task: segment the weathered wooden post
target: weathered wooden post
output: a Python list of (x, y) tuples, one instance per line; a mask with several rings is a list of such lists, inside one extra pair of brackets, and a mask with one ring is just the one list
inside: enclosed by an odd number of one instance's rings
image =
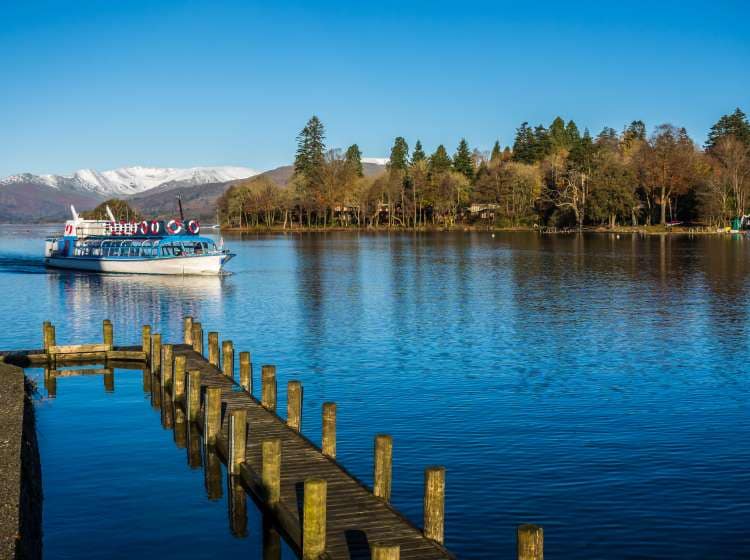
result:
[(183, 343), (192, 346), (193, 342), (193, 317), (189, 316), (185, 316), (183, 322)]
[(56, 328), (54, 324), (50, 324), (48, 327), (48, 335), (49, 345), (51, 346), (55, 346), (56, 344)]
[(47, 321), (44, 324), (44, 339), (45, 353), (47, 353), (50, 360), (53, 360), (53, 358), (49, 356), (49, 348), (56, 345), (56, 339), (55, 326), (51, 322)]
[(229, 449), (228, 470), (231, 475), (240, 475), (240, 465), (245, 461), (246, 455), (247, 431), (247, 409), (238, 409), (231, 412), (229, 416)]
[(204, 438), (207, 444), (214, 445), (221, 426), (221, 399), (222, 391), (220, 387), (207, 387), (205, 393), (204, 424)]
[(270, 504), (277, 504), (280, 499), (281, 448), (281, 440), (277, 438), (262, 441), (262, 482), (265, 493), (266, 501)]
[(212, 365), (218, 368), (219, 366), (219, 337), (218, 332), (214, 331), (208, 332), (208, 362)]
[(301, 431), (302, 403), (303, 401), (303, 390), (301, 382), (296, 380), (288, 381), (287, 392), (287, 425), (291, 428), (298, 432)]
[(390, 501), (392, 481), (392, 450), (393, 442), (391, 435), (380, 434), (375, 437), (374, 456), (374, 482), (373, 491), (374, 495), (387, 501)]
[(151, 325), (142, 325), (142, 350), (146, 355), (147, 361), (150, 360), (151, 348)]
[(251, 356), (249, 352), (240, 352), (239, 356), (240, 364), (240, 384), (244, 390), (251, 394), (253, 389), (252, 384), (252, 367)]
[(44, 321), (43, 324), (43, 348), (46, 354), (47, 350), (48, 351), (50, 344), (49, 345), (48, 334), (48, 329), (50, 325), (51, 327), (51, 322), (49, 321)]
[(203, 333), (202, 326), (200, 322), (193, 322), (193, 331), (192, 338), (193, 350), (199, 354), (203, 355)]
[(224, 375), (233, 380), (234, 374), (234, 350), (232, 341), (228, 340), (222, 342), (222, 355), (221, 368)]
[(50, 348), (56, 345), (56, 337), (55, 326), (51, 322), (47, 322), (45, 326), (45, 341), (48, 365), (54, 368), (56, 365), (56, 360), (55, 355), (49, 353)]
[(113, 336), (113, 325), (109, 319), (104, 319), (102, 324), (103, 334), (103, 344), (107, 346), (109, 350), (112, 350), (114, 345)]
[(160, 373), (161, 365), (161, 335), (158, 333), (151, 335), (151, 369), (152, 373)]
[(322, 453), (328, 457), (335, 458), (336, 454), (336, 404), (332, 402), (327, 402), (323, 404), (322, 426), (322, 443), (321, 445)]
[(317, 560), (325, 552), (326, 544), (326, 508), (327, 484), (325, 480), (314, 478), (307, 478), (304, 483), (303, 514), (303, 560)]
[(174, 359), (174, 374), (172, 392), (173, 400), (184, 399), (185, 395), (186, 369), (186, 357), (183, 355), (177, 355)]
[(425, 468), (424, 503), (424, 532), (425, 536), (442, 544), (444, 541), (444, 519), (445, 497), (445, 468), (439, 466)]
[(188, 399), (187, 406), (188, 420), (191, 422), (196, 422), (199, 417), (200, 407), (201, 385), (200, 381), (201, 377), (200, 371), (190, 371), (188, 374)]
[(166, 390), (173, 384), (174, 360), (173, 344), (165, 344), (162, 346), (161, 367), (161, 384)]
[(276, 412), (277, 391), (276, 372), (276, 367), (273, 365), (263, 365), (261, 373), (262, 387), (262, 397), (261, 402), (264, 407), (273, 412)]
[(391, 545), (393, 546), (373, 544), (371, 547), (371, 560), (400, 560), (400, 545)]
[(543, 529), (537, 525), (529, 524), (522, 524), (517, 529), (517, 560), (543, 560)]

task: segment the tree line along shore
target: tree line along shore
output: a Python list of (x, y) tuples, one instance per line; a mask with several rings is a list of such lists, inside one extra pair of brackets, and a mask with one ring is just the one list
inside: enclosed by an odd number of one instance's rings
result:
[(234, 184), (217, 201), (222, 226), (229, 229), (260, 229), (305, 230), (359, 228), (451, 229), (456, 228), (540, 229), (546, 231), (593, 229), (659, 231), (679, 223), (687, 230), (717, 231), (746, 213), (750, 195), (750, 123), (740, 108), (722, 117), (712, 126), (702, 147), (692, 140), (685, 129), (671, 124), (657, 125), (649, 135), (643, 121), (633, 121), (620, 132), (606, 126), (595, 138), (587, 129), (581, 132), (575, 122), (557, 117), (549, 126), (520, 124), (512, 146), (502, 147), (497, 141), (491, 151), (472, 150), (465, 139), (461, 139), (452, 157), (442, 144), (428, 155), (418, 139), (411, 150), (404, 137), (395, 138), (385, 172), (365, 177), (360, 148), (355, 144), (344, 150), (326, 148), (324, 124), (314, 115), (298, 135), (294, 171), (289, 183), (282, 187), (263, 175)]

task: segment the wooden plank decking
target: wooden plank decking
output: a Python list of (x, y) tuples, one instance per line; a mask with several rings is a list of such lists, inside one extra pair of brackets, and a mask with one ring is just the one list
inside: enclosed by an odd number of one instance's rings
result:
[(186, 356), (186, 370), (201, 372), (201, 387), (221, 387), (223, 411), (222, 430), (216, 445), (217, 451), (227, 460), (228, 417), (231, 411), (241, 408), (247, 411), (248, 433), (245, 464), (241, 468), (242, 481), (250, 491), (259, 496), (264, 494), (260, 484), (261, 472), (261, 441), (278, 437), (282, 443), (280, 504), (272, 509), (276, 518), (296, 548), (301, 549), (301, 512), (304, 481), (309, 478), (321, 478), (327, 481), (327, 506), (326, 553), (332, 559), (369, 558), (370, 545), (399, 545), (401, 559), (434, 559), (453, 558), (443, 546), (431, 540), (383, 500), (374, 496), (370, 490), (348, 473), (334, 460), (323, 455), (318, 448), (303, 436), (289, 427), (275, 414), (265, 408), (253, 397), (187, 345), (174, 345), (174, 356)]

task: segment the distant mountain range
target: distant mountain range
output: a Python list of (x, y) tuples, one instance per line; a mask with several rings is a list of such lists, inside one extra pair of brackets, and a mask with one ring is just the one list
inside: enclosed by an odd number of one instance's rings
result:
[[(179, 192), (186, 215), (197, 217), (204, 220), (216, 221), (216, 201), (229, 187), (239, 181), (231, 181), (203, 184), (177, 190), (173, 188), (165, 189), (160, 187), (136, 195), (129, 199), (130, 204), (142, 213), (147, 215), (166, 216), (174, 214), (176, 208), (175, 195)], [(292, 165), (286, 165), (270, 170), (257, 175), (257, 177), (268, 177), (281, 188), (285, 188), (292, 176), (294, 170)], [(366, 176), (375, 175), (385, 170), (385, 166), (377, 163), (363, 162), (363, 170)]]
[[(176, 194), (181, 194), (186, 214), (201, 218), (214, 218), (217, 198), (235, 182), (262, 174), (250, 168), (229, 166), (180, 168), (155, 168), (135, 166), (100, 172), (92, 169), (82, 169), (69, 176), (55, 175), (37, 175), (26, 173), (10, 176), (0, 180), (0, 222), (40, 222), (61, 220), (70, 216), (69, 205), (73, 203), (79, 211), (90, 209), (109, 198), (128, 199), (133, 206), (148, 216), (166, 216), (176, 214)], [(263, 173), (283, 188), (292, 176), (293, 166), (283, 166)], [(388, 161), (381, 158), (363, 158), (363, 167), (367, 175), (375, 174), (385, 169), (384, 164)]]

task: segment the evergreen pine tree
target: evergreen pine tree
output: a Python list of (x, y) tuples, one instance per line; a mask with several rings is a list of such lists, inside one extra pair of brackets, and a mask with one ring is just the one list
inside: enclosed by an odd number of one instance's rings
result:
[(534, 161), (541, 161), (552, 152), (552, 141), (550, 137), (549, 132), (544, 126), (540, 124), (533, 130), (534, 142), (533, 147)]
[(324, 163), (325, 143), (324, 144), (325, 136), (324, 126), (317, 116), (313, 116), (299, 134), (297, 138), (298, 147), (296, 153), (294, 165), (294, 170), (296, 174), (303, 174), (311, 179), (318, 175)]
[(354, 169), (359, 177), (364, 177), (363, 168), (361, 157), (362, 159), (362, 154), (357, 144), (352, 144), (346, 151), (345, 155), (345, 159), (346, 163)]
[(430, 156), (429, 163), (429, 171), (434, 174), (446, 172), (446, 171), (450, 170), (452, 163), (451, 159), (443, 145), (442, 144), (437, 147), (435, 152)]
[(646, 140), (646, 126), (644, 122), (640, 120), (633, 120), (627, 127), (623, 135), (623, 139), (627, 142), (631, 142), (635, 140), (643, 141)]
[(502, 158), (502, 153), (500, 145), (497, 139), (492, 149), (490, 158), (490, 162), (495, 163), (499, 162)]
[(426, 159), (426, 155), (421, 144), (420, 140), (417, 140), (415, 146), (411, 159), (412, 164), (422, 161)]
[(535, 139), (533, 131), (529, 126), (527, 122), (523, 122), (520, 127), (516, 130), (516, 134), (513, 146), (513, 160), (529, 164), (534, 163), (535, 159)]
[(404, 170), (407, 168), (409, 155), (408, 150), (408, 145), (403, 137), (398, 136), (394, 141), (394, 144), (391, 150), (389, 165), (390, 170)]
[(474, 162), (467, 142), (463, 137), (459, 144), (453, 159), (453, 166), (454, 170), (466, 176), (469, 180), (473, 180), (475, 171), (474, 166)]
[(596, 145), (595, 145), (588, 129), (586, 128), (580, 142), (572, 148), (569, 157), (569, 161), (574, 168), (581, 169), (586, 169), (591, 166), (596, 150)]
[(576, 124), (573, 120), (569, 120), (566, 126), (566, 134), (568, 139), (569, 145), (569, 149), (576, 145), (581, 141), (581, 136), (578, 128)]
[(549, 133), (548, 131), (551, 146), (556, 150), (563, 149), (568, 149), (570, 146), (569, 138), (567, 132), (563, 119), (559, 116), (554, 119), (549, 128)]
[(745, 114), (738, 108), (730, 115), (724, 115), (711, 128), (705, 146), (707, 150), (711, 151), (722, 137), (732, 135), (746, 145), (750, 150), (750, 124)]

